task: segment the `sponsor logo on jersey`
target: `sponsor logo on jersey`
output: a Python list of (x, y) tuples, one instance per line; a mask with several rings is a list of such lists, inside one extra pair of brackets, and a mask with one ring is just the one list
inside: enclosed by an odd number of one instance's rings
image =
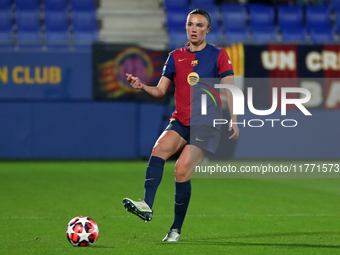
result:
[(187, 82), (188, 80), (189, 85), (193, 86), (197, 84), (198, 83), (200, 78), (199, 79), (199, 75), (195, 72), (191, 72), (187, 77)]

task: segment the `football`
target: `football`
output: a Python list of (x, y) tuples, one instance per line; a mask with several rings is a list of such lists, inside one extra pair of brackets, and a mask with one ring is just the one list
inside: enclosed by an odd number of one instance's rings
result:
[(99, 234), (99, 229), (95, 221), (88, 217), (84, 216), (80, 216), (74, 218), (68, 223), (66, 232), (66, 236), (70, 243), (74, 246), (91, 246), (95, 243), (98, 238)]

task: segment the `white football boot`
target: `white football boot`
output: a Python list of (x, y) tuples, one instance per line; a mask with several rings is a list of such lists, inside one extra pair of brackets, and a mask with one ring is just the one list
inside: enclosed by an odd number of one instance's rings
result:
[(176, 242), (180, 241), (180, 235), (178, 231), (178, 229), (170, 229), (165, 237), (162, 241), (167, 242)]

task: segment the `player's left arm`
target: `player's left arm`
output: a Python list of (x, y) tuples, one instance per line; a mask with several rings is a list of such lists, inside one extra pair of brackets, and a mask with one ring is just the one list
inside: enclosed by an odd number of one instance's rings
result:
[[(233, 129), (233, 134), (228, 138), (230, 139), (237, 139), (239, 136), (239, 129), (237, 123), (237, 115), (234, 114), (233, 107), (233, 97), (231, 92), (229, 89), (225, 89), (225, 90), (227, 97), (227, 102), (231, 117), (231, 122), (229, 122), (229, 131), (232, 131)], [(234, 79), (232, 75), (228, 75), (228, 76), (223, 77), (220, 82), (221, 84), (234, 85)]]
[[(219, 76), (221, 79), (220, 83), (225, 84), (234, 85), (234, 80), (233, 76), (234, 74), (232, 64), (230, 59), (226, 51), (222, 49), (219, 53), (218, 60), (218, 68), (219, 68), (218, 72)], [(237, 124), (237, 115), (234, 114), (233, 107), (233, 99), (231, 91), (229, 89), (225, 89), (225, 90), (227, 97), (227, 102), (231, 117), (231, 120), (229, 124), (229, 131), (233, 130), (233, 134), (228, 138), (230, 139), (237, 139), (239, 136), (239, 129)]]

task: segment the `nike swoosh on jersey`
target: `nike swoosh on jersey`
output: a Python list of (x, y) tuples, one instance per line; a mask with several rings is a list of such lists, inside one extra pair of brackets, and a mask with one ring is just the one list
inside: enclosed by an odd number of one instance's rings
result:
[(196, 141), (205, 141), (201, 139), (200, 139), (196, 137)]
[(178, 59), (178, 62), (181, 62), (185, 60), (186, 58), (182, 59)]

